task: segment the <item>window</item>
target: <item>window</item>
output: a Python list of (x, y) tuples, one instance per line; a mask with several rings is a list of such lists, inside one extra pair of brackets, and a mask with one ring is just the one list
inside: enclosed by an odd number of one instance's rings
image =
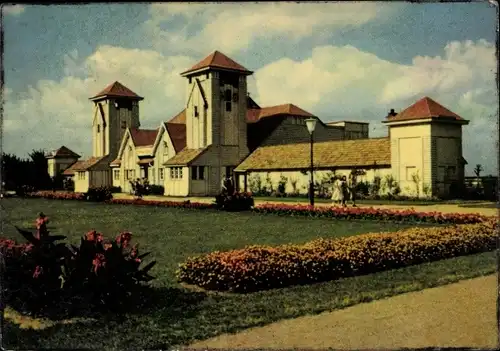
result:
[(172, 169), (171, 167), (170, 173), (171, 179), (182, 179), (183, 175), (183, 172), (182, 167), (173, 167)]
[(408, 181), (412, 181), (413, 179), (413, 175), (416, 174), (416, 167), (414, 166), (407, 166), (406, 169), (406, 180)]
[(456, 176), (456, 167), (454, 166), (448, 166), (447, 171), (447, 178), (450, 180), (454, 180)]
[(204, 166), (192, 166), (191, 169), (191, 179), (194, 180), (204, 180)]
[(126, 172), (126, 176), (127, 180), (130, 180), (135, 179), (135, 170), (127, 170)]
[(231, 101), (231, 91), (230, 89), (226, 89), (225, 91), (224, 100), (227, 101)]
[(198, 109), (198, 107), (196, 106), (194, 106), (194, 116), (197, 117), (199, 116)]
[(126, 121), (121, 121), (121, 127), (122, 129), (126, 129), (127, 128), (127, 124)]
[(100, 125), (97, 125), (97, 133), (100, 133)]
[(120, 171), (118, 170), (114, 170), (114, 178), (115, 180), (119, 180), (120, 176)]
[(132, 151), (132, 147), (130, 144), (128, 147), (128, 151), (131, 152)]
[(85, 178), (85, 171), (79, 171), (78, 174), (78, 180), (84, 180)]
[(189, 84), (192, 84), (192, 77), (189, 77)]
[(228, 101), (225, 103), (226, 107), (226, 112), (231, 112), (232, 108), (232, 104), (231, 101)]
[(206, 75), (206, 79), (209, 79), (209, 73), (207, 71)]
[(160, 180), (164, 180), (164, 170), (165, 169), (161, 168), (159, 170), (159, 178)]

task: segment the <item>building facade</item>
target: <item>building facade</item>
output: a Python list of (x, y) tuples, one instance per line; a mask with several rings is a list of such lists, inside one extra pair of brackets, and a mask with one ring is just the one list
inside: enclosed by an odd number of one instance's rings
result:
[(369, 138), (368, 123), (347, 121), (325, 123), (317, 117), (293, 104), (261, 107), (247, 93), (247, 77), (253, 73), (217, 50), (182, 74), (185, 79), (186, 102), (181, 112), (152, 129), (140, 129), (139, 102), (144, 99), (117, 81), (90, 99), (94, 105), (92, 120), (93, 156), (87, 160), (63, 163), (53, 156), (50, 162), (51, 172), (65, 168), (64, 174), (74, 178), (76, 192), (85, 192), (90, 187), (103, 185), (121, 187), (123, 192), (131, 192), (130, 180), (145, 178), (152, 184), (164, 186), (164, 195), (177, 197), (194, 196), (212, 196), (219, 193), (222, 179), (227, 175), (233, 176), (239, 188), (249, 190), (249, 182), (271, 182), (271, 186), (287, 178), (287, 192), (307, 193), (310, 136), (307, 130), (305, 120), (309, 118), (317, 119), (314, 137), (314, 167), (317, 179), (334, 173), (346, 175), (354, 169), (365, 170), (361, 180), (369, 182), (378, 177), (398, 184), (402, 194), (416, 196), (446, 196), (452, 182), (463, 182), (465, 161), (462, 156), (462, 127), (469, 123), (427, 96), (399, 113), (392, 110), (383, 122), (388, 127), (388, 138)]

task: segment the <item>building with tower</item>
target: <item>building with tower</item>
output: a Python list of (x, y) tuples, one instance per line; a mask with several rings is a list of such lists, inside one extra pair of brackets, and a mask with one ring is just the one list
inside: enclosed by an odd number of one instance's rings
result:
[(150, 183), (163, 186), (166, 196), (213, 196), (220, 191), (221, 181), (225, 175), (233, 176), (239, 189), (249, 190), (251, 181), (270, 182), (276, 187), (280, 180), (287, 179), (286, 192), (307, 192), (309, 161), (309, 136), (305, 123), (306, 118), (316, 118), (318, 122), (314, 134), (314, 164), (316, 179), (334, 172), (347, 175), (352, 169), (363, 169), (365, 174), (360, 180), (391, 179), (399, 185), (403, 195), (446, 195), (452, 182), (463, 182), (465, 161), (462, 156), (462, 126), (469, 122), (426, 96), (397, 114), (393, 109), (383, 122), (388, 128), (388, 138), (369, 138), (368, 123), (347, 121), (325, 123), (319, 118), (291, 103), (274, 106), (261, 107), (248, 95), (247, 78), (252, 72), (220, 52), (216, 51), (181, 74), (185, 79), (186, 103), (178, 114), (155, 128), (141, 129), (139, 103), (144, 99), (117, 81), (90, 99), (94, 105), (92, 119), (92, 157), (86, 160), (68, 162), (52, 156), (49, 166), (52, 175), (59, 170), (73, 178), (76, 192), (84, 192), (95, 186), (120, 186), (123, 192), (131, 192), (130, 180), (147, 177)]

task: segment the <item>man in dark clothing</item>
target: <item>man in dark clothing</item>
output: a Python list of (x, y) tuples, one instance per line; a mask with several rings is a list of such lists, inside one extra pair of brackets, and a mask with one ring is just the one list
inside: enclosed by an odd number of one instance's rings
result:
[(356, 207), (356, 194), (357, 176), (357, 172), (358, 171), (354, 170), (350, 173), (349, 178), (349, 190), (353, 207)]

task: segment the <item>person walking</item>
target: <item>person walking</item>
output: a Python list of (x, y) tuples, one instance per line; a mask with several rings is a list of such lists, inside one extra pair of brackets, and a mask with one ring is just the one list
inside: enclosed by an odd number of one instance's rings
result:
[(340, 181), (341, 180), (336, 177), (332, 177), (330, 180), (330, 181), (332, 185), (332, 195), (331, 199), (334, 204), (339, 204), (341, 201), (341, 196)]
[(346, 176), (342, 176), (340, 183), (341, 195), (341, 203), (342, 207), (347, 207), (346, 202), (348, 198), (349, 194), (347, 181), (347, 177)]

